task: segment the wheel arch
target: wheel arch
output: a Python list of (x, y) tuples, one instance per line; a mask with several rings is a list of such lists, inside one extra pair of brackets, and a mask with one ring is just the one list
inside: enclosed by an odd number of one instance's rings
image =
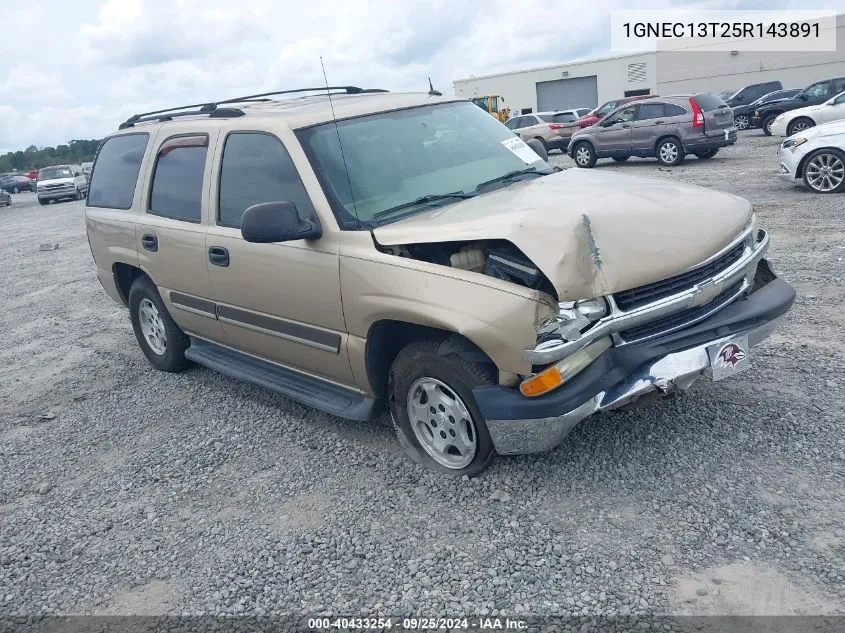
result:
[(799, 179), (803, 178), (805, 166), (811, 156), (815, 155), (820, 151), (827, 150), (839, 154), (845, 161), (845, 152), (836, 146), (823, 146), (812, 150), (802, 157), (796, 169), (796, 174), (795, 178)]
[(129, 292), (133, 282), (140, 276), (149, 277), (143, 270), (133, 265), (122, 262), (115, 262), (112, 267), (115, 286), (117, 288), (118, 294), (124, 306), (128, 307), (128, 303)]
[(365, 365), (370, 386), (377, 397), (383, 400), (387, 395), (388, 375), (392, 364), (401, 349), (412, 341), (422, 339), (440, 340), (439, 352), (444, 355), (456, 353), (468, 361), (485, 363), (496, 367), (494, 361), (477, 345), (464, 335), (445, 329), (398, 320), (383, 319), (373, 323), (370, 327), (367, 336), (365, 350)]

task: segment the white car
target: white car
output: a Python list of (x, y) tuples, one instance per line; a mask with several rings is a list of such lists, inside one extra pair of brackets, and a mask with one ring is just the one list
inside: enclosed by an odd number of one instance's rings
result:
[(775, 136), (791, 136), (806, 129), (819, 125), (845, 119), (845, 91), (820, 104), (796, 109), (778, 115), (771, 126), (771, 134)]
[(778, 154), (780, 162), (780, 176), (795, 185), (801, 182), (815, 193), (835, 193), (845, 191), (845, 120), (807, 129), (786, 139), (781, 145)]

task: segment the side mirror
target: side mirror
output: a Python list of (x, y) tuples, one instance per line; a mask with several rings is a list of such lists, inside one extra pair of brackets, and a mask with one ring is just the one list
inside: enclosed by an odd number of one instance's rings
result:
[(544, 145), (536, 138), (532, 138), (526, 143), (543, 161), (548, 161), (548, 154), (546, 149)]
[(323, 234), (317, 217), (303, 218), (295, 204), (289, 201), (281, 201), (257, 204), (246, 209), (241, 222), (241, 233), (245, 241), (256, 243), (271, 243), (291, 241), (303, 239), (317, 239)]
[(802, 93), (798, 95), (798, 99), (803, 100), (808, 100), (808, 96)]

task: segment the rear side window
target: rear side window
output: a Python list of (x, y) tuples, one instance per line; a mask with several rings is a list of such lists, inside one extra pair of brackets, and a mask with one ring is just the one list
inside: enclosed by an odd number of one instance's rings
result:
[(664, 116), (664, 107), (662, 103), (652, 103), (650, 104), (644, 104), (640, 105), (637, 117), (638, 120), (658, 119)]
[(554, 115), (538, 115), (539, 119), (544, 122), (549, 123), (555, 122), (555, 118)]
[(664, 104), (664, 108), (665, 116), (670, 117), (679, 116), (687, 114), (689, 112), (684, 108), (674, 104)]
[(93, 207), (102, 207), (120, 209), (131, 209), (141, 164), (149, 139), (147, 132), (110, 137), (99, 149), (91, 177), (87, 205)]
[(150, 196), (149, 213), (182, 221), (197, 223), (201, 222), (201, 204), (204, 172), (208, 145), (208, 135), (175, 137), (167, 140), (158, 151)]
[(561, 122), (563, 123), (574, 122), (579, 118), (573, 113), (566, 112), (568, 113), (560, 113), (553, 115), (552, 122)]
[(696, 94), (693, 98), (703, 112), (707, 112), (715, 110), (721, 107), (727, 107), (727, 105), (718, 95), (710, 94)]
[(313, 207), (293, 161), (281, 141), (270, 135), (256, 132), (230, 133), (225, 142), (221, 167), (218, 205), (218, 225), (239, 228), (245, 210), (253, 205), (267, 202), (292, 201), (300, 211), (313, 211)]

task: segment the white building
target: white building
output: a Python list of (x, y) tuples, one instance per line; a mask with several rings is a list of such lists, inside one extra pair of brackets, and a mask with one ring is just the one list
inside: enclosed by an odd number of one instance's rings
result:
[(541, 111), (582, 107), (594, 107), (613, 98), (645, 94), (673, 94), (702, 91), (717, 92), (739, 89), (750, 84), (778, 80), (787, 88), (802, 88), (817, 80), (845, 75), (845, 15), (838, 15), (836, 23), (836, 52), (711, 51), (707, 52), (682, 50), (636, 53), (497, 74), (454, 80), (455, 95), (471, 98), (476, 96), (499, 95), (504, 98), (504, 105), (512, 111)]

